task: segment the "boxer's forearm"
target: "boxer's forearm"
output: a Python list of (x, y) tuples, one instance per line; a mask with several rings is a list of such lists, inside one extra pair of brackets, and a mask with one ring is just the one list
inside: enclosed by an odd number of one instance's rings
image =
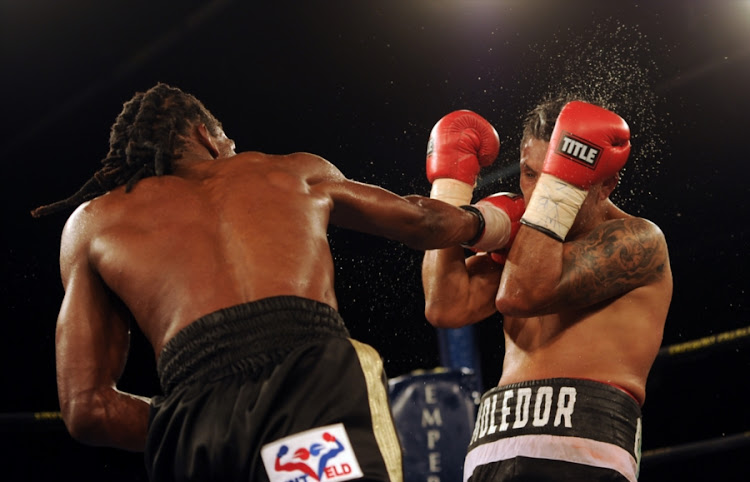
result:
[(438, 200), (416, 195), (409, 195), (404, 198), (419, 209), (418, 221), (408, 223), (414, 230), (409, 238), (404, 238), (404, 242), (412, 248), (423, 250), (439, 249), (454, 247), (477, 238), (484, 232), (484, 219), (479, 215)]
[(563, 243), (533, 228), (522, 226), (510, 251), (507, 262), (503, 270), (496, 302), (499, 311), (505, 315), (521, 317), (538, 316), (554, 311), (558, 295), (558, 286), (562, 279), (563, 265)]

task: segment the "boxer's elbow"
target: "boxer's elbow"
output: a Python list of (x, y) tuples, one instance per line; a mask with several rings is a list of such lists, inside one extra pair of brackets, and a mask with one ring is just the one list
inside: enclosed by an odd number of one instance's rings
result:
[(531, 306), (521, 298), (507, 293), (498, 293), (495, 303), (498, 312), (506, 316), (519, 317), (527, 317)]
[(437, 328), (446, 329), (459, 328), (471, 323), (466, 317), (466, 310), (459, 309), (457, 304), (450, 304), (438, 303), (427, 301), (425, 304), (425, 317), (430, 324)]
[(550, 306), (549, 297), (545, 296), (542, 292), (532, 289), (513, 288), (508, 286), (501, 286), (495, 300), (495, 306), (500, 313), (506, 316), (525, 318), (546, 314), (550, 312)]
[(90, 445), (103, 445), (102, 438), (102, 434), (107, 422), (107, 411), (105, 401), (103, 397), (95, 393), (85, 392), (69, 398), (61, 398), (60, 408), (63, 420), (68, 431), (72, 438), (82, 443)]
[(430, 304), (426, 302), (424, 314), (426, 319), (433, 327), (440, 328), (445, 328), (446, 321), (449, 319), (444, 316), (442, 311), (437, 309)]

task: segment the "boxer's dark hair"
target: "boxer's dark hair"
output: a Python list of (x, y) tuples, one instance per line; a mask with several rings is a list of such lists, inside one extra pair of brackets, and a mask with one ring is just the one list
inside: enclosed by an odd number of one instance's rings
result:
[(523, 126), (522, 145), (529, 138), (533, 138), (549, 142), (558, 116), (563, 107), (568, 103), (572, 101), (578, 100), (592, 103), (579, 95), (573, 94), (562, 94), (550, 97), (542, 101), (527, 114), (524, 119)]
[(30, 214), (37, 217), (76, 207), (82, 203), (124, 184), (128, 193), (139, 180), (147, 177), (164, 175), (173, 173), (173, 162), (182, 151), (189, 129), (197, 123), (205, 124), (210, 133), (216, 135), (222, 124), (192, 95), (163, 83), (159, 83), (145, 92), (139, 92), (123, 105), (123, 109), (110, 129), (109, 151), (106, 157), (101, 161), (103, 165), (76, 193), (66, 199), (34, 209)]

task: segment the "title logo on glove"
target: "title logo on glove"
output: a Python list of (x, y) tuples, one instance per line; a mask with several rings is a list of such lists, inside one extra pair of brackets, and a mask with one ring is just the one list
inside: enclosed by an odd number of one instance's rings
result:
[(584, 139), (575, 136), (569, 133), (564, 133), (561, 137), (560, 141), (556, 149), (556, 153), (574, 161), (582, 164), (593, 169), (596, 165), (600, 157), (602, 150), (599, 146), (592, 144)]

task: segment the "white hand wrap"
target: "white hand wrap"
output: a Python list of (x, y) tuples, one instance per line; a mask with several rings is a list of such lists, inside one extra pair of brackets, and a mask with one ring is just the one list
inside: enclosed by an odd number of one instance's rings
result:
[(490, 203), (481, 201), (474, 205), (482, 214), (485, 220), (485, 227), (484, 232), (478, 241), (470, 247), (477, 252), (490, 252), (505, 247), (510, 238), (511, 230), (511, 221), (508, 215), (505, 211)]
[(580, 208), (586, 197), (587, 191), (576, 187), (551, 175), (542, 173), (537, 182), (530, 200), (527, 204), (521, 223), (534, 228), (551, 236), (560, 241), (564, 240), (574, 221)]
[(434, 181), (431, 189), (430, 198), (437, 199), (455, 206), (458, 206), (470, 204), (472, 199), (474, 186), (468, 184), (464, 182), (448, 178), (439, 178)]

